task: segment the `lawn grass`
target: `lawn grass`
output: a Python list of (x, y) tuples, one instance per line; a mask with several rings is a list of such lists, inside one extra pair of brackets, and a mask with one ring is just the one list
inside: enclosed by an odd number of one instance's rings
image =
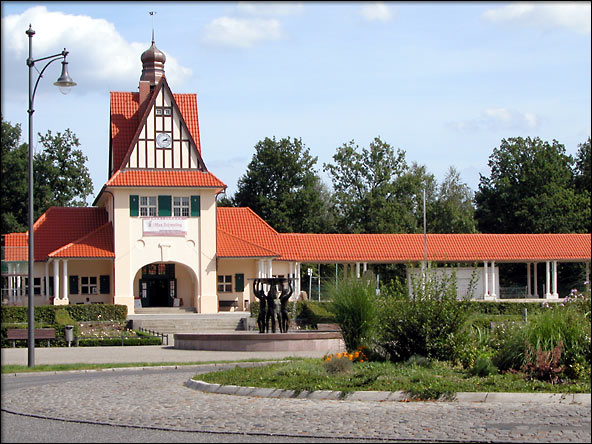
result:
[(106, 370), (114, 368), (154, 367), (167, 366), (192, 366), (212, 364), (221, 364), (241, 362), (262, 362), (267, 360), (259, 359), (245, 359), (247, 360), (217, 361), (181, 362), (146, 362), (124, 363), (107, 363), (89, 364), (85, 363), (63, 364), (45, 364), (37, 365), (33, 367), (29, 367), (25, 365), (1, 365), (1, 373), (21, 373), (65, 371), (88, 370)]
[(197, 375), (194, 379), (216, 384), (285, 389), (298, 391), (334, 390), (346, 393), (356, 391), (403, 391), (418, 399), (437, 399), (441, 397), (449, 397), (458, 392), (509, 392), (532, 393), (590, 393), (590, 381), (572, 381), (560, 384), (556, 384), (535, 380), (526, 380), (523, 374), (512, 373), (491, 375), (486, 377), (471, 376), (467, 371), (459, 367), (454, 367), (442, 362), (433, 362), (431, 368), (406, 364), (394, 364), (387, 362), (356, 362), (349, 371), (330, 374), (321, 359), (303, 359), (294, 361), (253, 368), (240, 368)]

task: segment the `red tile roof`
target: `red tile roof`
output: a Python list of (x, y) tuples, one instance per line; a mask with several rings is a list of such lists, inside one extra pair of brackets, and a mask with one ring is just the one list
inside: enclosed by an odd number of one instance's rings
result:
[[(119, 169), (129, 149), (142, 117), (139, 114), (139, 93), (135, 92), (110, 92), (111, 122), (111, 152), (113, 168), (112, 174)], [(173, 97), (178, 106), (182, 116), (201, 156), (201, 151), (196, 94), (173, 94)]]
[(11, 233), (9, 234), (3, 235), (4, 245), (4, 256), (3, 260), (8, 261), (28, 261), (28, 233)]
[[(373, 262), (377, 263), (422, 261), (424, 257), (424, 238), (422, 234), (290, 234), (278, 233), (249, 208), (218, 208), (218, 229), (278, 254), (279, 260), (305, 262)], [(557, 260), (566, 261), (576, 261), (591, 260), (591, 234), (427, 234), (427, 256), (429, 261), (455, 262), (490, 261), (513, 262)], [(229, 246), (225, 246), (224, 255), (239, 256), (239, 250), (235, 255)]]
[(105, 186), (135, 187), (200, 187), (225, 189), (226, 185), (211, 173), (195, 170), (165, 169), (129, 169), (127, 170), (119, 170), (112, 176)]
[[(63, 247), (82, 239), (108, 223), (108, 217), (104, 208), (90, 207), (51, 207), (34, 223), (35, 261), (44, 261), (48, 258), (50, 254)], [(106, 245), (100, 245), (103, 247), (109, 247)], [(113, 250), (112, 244), (110, 249)]]
[(236, 237), (257, 245), (267, 250), (278, 252), (278, 247), (279, 237), (277, 232), (253, 211), (247, 207), (217, 207), (217, 228)]
[(56, 258), (115, 258), (113, 228), (111, 222), (108, 222), (90, 233), (49, 254), (49, 257)]
[(276, 253), (244, 240), (218, 229), (217, 232), (217, 256), (227, 258), (272, 258), (280, 256)]
[[(512, 262), (556, 260), (571, 261), (590, 260), (591, 236), (587, 234), (427, 234), (427, 257), (429, 261), (455, 262), (482, 261), (486, 260)], [(395, 262), (420, 261), (424, 259), (424, 238), (421, 234), (279, 234), (281, 259), (305, 262)]]

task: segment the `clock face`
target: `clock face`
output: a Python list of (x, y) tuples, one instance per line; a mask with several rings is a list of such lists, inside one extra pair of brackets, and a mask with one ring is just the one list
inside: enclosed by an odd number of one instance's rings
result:
[(166, 148), (170, 147), (171, 145), (171, 135), (167, 133), (159, 133), (156, 138), (156, 141), (157, 147)]

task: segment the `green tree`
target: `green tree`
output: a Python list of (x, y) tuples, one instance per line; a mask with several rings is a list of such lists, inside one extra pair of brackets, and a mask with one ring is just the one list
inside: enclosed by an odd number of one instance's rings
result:
[[(575, 172), (574, 170), (576, 192), (580, 195), (582, 200), (590, 203), (592, 190), (591, 177), (591, 140), (589, 137), (586, 143), (580, 144), (575, 161)], [(590, 208), (590, 205), (589, 205), (584, 209), (585, 213), (583, 217), (587, 222), (585, 230), (589, 234), (592, 230), (592, 220)]]
[(443, 181), (439, 186), (438, 193), (436, 200), (432, 206), (432, 211), (428, 226), (428, 231), (432, 233), (476, 233), (476, 222), (474, 216), (475, 209), (473, 205), (473, 193), (469, 187), (461, 181), (459, 172), (453, 167), (450, 167)]
[[(85, 163), (87, 159), (77, 147), (80, 145), (78, 138), (68, 129), (63, 133), (58, 132), (55, 136), (49, 130), (45, 136), (39, 135), (43, 151), (34, 155), (33, 161), (34, 175), (34, 219), (36, 219), (51, 206), (87, 206), (86, 199), (93, 191), (92, 181)], [(19, 232), (26, 231), (28, 227), (28, 143), (20, 144), (21, 128), (19, 124), (13, 125), (2, 120), (2, 173), (1, 182), (2, 204), (2, 233)]]
[(1, 124), (1, 166), (0, 189), (2, 234), (27, 231), (28, 219), (28, 144), (20, 144), (21, 132), (21, 124), (12, 125), (2, 119)]
[(364, 233), (410, 232), (416, 230), (416, 218), (409, 206), (410, 190), (415, 182), (412, 176), (403, 177), (408, 170), (404, 151), (392, 147), (377, 137), (365, 148), (360, 149), (353, 140), (339, 147), (333, 158), (334, 164), (324, 164), (324, 169), (331, 177), (334, 191), (333, 202), (338, 228), (341, 232)]
[(576, 155), (575, 164), (575, 174), (576, 188), (579, 192), (583, 192), (587, 191), (588, 193), (592, 192), (591, 169), (591, 139), (590, 136), (585, 143), (578, 145), (579, 149)]
[(43, 151), (36, 156), (35, 175), (35, 204), (39, 216), (51, 206), (87, 206), (86, 199), (93, 193), (93, 186), (88, 169), (85, 164), (87, 160), (81, 150), (77, 149), (80, 145), (78, 138), (67, 128), (64, 133), (57, 132), (54, 137), (49, 130), (45, 136), (39, 135)]
[(239, 180), (237, 186), (238, 190), (231, 202), (236, 206), (248, 206), (279, 232), (292, 232), (313, 233), (326, 232), (332, 230), (329, 212), (327, 190), (316, 173), (315, 168), (317, 158), (310, 155), (309, 151), (300, 139), (283, 138), (278, 141), (275, 137), (259, 141), (255, 147), (256, 152), (248, 166), (247, 171)]
[(519, 138), (502, 139), (499, 149), (495, 148), (489, 159), (490, 177), (480, 176), (479, 189), (475, 195), (476, 209), (475, 213), (479, 231), (487, 233), (549, 233), (586, 232), (589, 225), (590, 207), (590, 199), (577, 192), (574, 183), (573, 158), (565, 153), (565, 148), (555, 140), (549, 143), (538, 138)]

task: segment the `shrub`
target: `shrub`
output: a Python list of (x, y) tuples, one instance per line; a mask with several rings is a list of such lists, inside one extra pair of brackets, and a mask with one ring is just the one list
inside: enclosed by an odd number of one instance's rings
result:
[(366, 345), (371, 341), (375, 327), (376, 317), (376, 308), (375, 303), (376, 297), (375, 282), (370, 278), (344, 278), (329, 288), (329, 296), (330, 302), (328, 308), (331, 313), (335, 315), (335, 321), (340, 327), (347, 351), (351, 352), (357, 349), (361, 346)]
[(353, 365), (352, 360), (345, 356), (341, 356), (339, 353), (339, 356), (330, 357), (324, 360), (324, 366), (327, 373), (334, 375), (334, 374), (345, 373), (352, 371)]
[(547, 351), (539, 349), (534, 349), (531, 345), (527, 343), (527, 347), (525, 363), (522, 369), (528, 376), (532, 378), (550, 382), (552, 384), (556, 383), (559, 377), (559, 374), (564, 370), (563, 366), (559, 364), (563, 348), (563, 344), (561, 340), (551, 351)]
[(380, 316), (380, 336), (377, 342), (378, 346), (392, 362), (407, 361), (412, 355), (417, 354), (436, 360), (457, 360), (462, 349), (466, 347), (468, 336), (465, 326), (469, 313), (467, 300), (457, 300), (456, 278), (454, 272), (447, 274), (437, 274), (428, 270), (425, 283), (412, 280), (413, 296), (385, 294), (381, 299)]
[(431, 368), (432, 366), (432, 362), (429, 358), (420, 355), (414, 354), (407, 360), (406, 364), (410, 366), (416, 366), (426, 368)]
[(495, 330), (496, 339), (492, 343), (495, 350), (494, 361), (501, 370), (519, 370), (536, 367), (539, 357), (546, 352), (549, 357), (561, 343), (562, 352), (558, 365), (563, 366), (565, 374), (571, 378), (579, 378), (590, 373), (591, 343), (590, 337), (591, 333), (589, 313), (580, 306), (567, 304), (559, 304), (530, 316), (527, 323), (516, 323), (499, 328)]
[(497, 374), (499, 369), (494, 365), (490, 356), (483, 353), (478, 355), (470, 369), (469, 373), (474, 376), (484, 377), (488, 376), (492, 374)]
[[(127, 317), (127, 306), (123, 305), (97, 304), (76, 304), (72, 305), (55, 306), (51, 305), (35, 306), (34, 311), (35, 321), (45, 325), (51, 325), (56, 324), (55, 316), (56, 310), (65, 310), (72, 319), (77, 322), (94, 321), (98, 320), (109, 321), (125, 321)], [(1, 306), (1, 317), (2, 323), (24, 323), (28, 322), (28, 307)]]

